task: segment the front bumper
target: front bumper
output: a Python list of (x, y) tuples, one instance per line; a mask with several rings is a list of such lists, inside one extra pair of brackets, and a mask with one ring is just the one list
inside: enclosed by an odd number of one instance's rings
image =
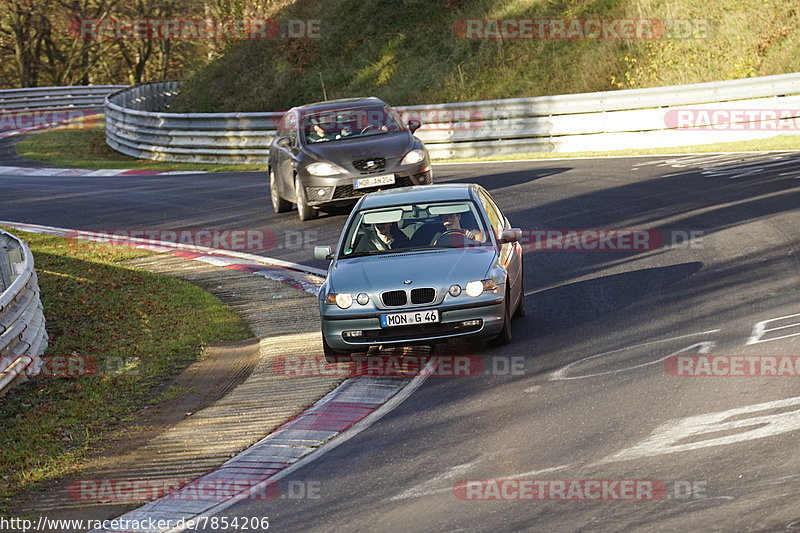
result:
[[(504, 302), (502, 298), (496, 301), (475, 306), (440, 308), (434, 306), (427, 308), (414, 308), (415, 312), (430, 309), (440, 309), (440, 323), (434, 324), (380, 328), (380, 314), (406, 311), (410, 309), (377, 312), (355, 318), (334, 318), (322, 316), (322, 332), (328, 345), (335, 350), (355, 352), (367, 350), (371, 346), (381, 345), (388, 346), (400, 346), (444, 342), (452, 338), (463, 338), (476, 341), (489, 340), (497, 336), (502, 331), (504, 315)], [(363, 336), (358, 338), (344, 337), (346, 331), (363, 331)], [(459, 325), (464, 321), (480, 320), (480, 325), (466, 327)]]
[[(315, 207), (340, 203), (353, 203), (366, 194), (380, 190), (418, 185), (433, 184), (433, 174), (429, 165), (423, 165), (400, 171), (387, 170), (381, 173), (367, 174), (354, 173), (327, 177), (314, 176), (309, 174), (301, 175), (301, 182), (306, 189), (306, 196), (308, 205)], [(395, 174), (395, 183), (391, 185), (385, 185), (354, 190), (353, 185), (355, 179), (384, 174)]]

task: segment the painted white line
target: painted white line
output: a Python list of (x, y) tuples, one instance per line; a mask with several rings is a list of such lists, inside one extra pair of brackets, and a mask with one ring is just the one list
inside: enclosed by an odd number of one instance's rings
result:
[[(459, 470), (458, 475), (460, 476), (461, 467), (472, 466), (472, 462), (468, 464), (452, 468), (447, 472), (428, 481), (418, 488), (409, 490), (393, 497), (388, 501), (396, 501), (413, 498), (421, 497), (450, 492), (453, 490), (453, 486), (449, 486), (434, 488), (434, 486), (444, 482), (448, 477), (454, 482), (464, 478), (462, 477), (453, 477), (457, 468)], [(522, 479), (575, 467), (577, 463), (563, 465), (507, 476), (503, 476), (503, 479)]]
[(151, 171), (141, 172), (136, 169), (89, 169), (67, 168), (37, 167), (0, 166), (0, 175), (6, 175), (28, 177), (116, 177), (121, 175), (132, 176), (158, 176), (184, 174), (207, 174), (208, 171), (193, 170), (179, 171)]
[[(211, 517), (249, 497), (258, 494), (263, 494), (267, 486), (275, 482), (323, 456), (340, 445), (351, 439), (391, 412), (410, 396), (415, 390), (419, 388), (432, 373), (438, 363), (438, 358), (434, 357), (425, 366), (421, 372), (387, 402), (326, 444), (289, 466), (278, 472), (267, 480), (249, 488), (247, 492), (240, 494), (229, 500), (218, 504), (199, 515), (192, 517), (193, 521), (201, 520), (206, 517)], [(169, 529), (164, 533), (180, 533), (188, 530), (187, 526)]]
[(626, 368), (580, 376), (566, 376), (568, 370), (572, 367), (586, 361), (616, 353), (660, 343), (703, 335), (713, 334), (720, 331), (720, 328), (706, 331), (689, 334), (658, 340), (643, 343), (593, 355), (574, 361), (555, 371), (548, 381), (569, 380), (580, 379), (625, 371), (657, 363), (662, 361), (673, 355), (676, 355), (694, 347), (699, 347), (700, 353), (706, 353), (715, 345), (712, 342), (706, 341), (692, 345), (677, 352), (650, 362)]
[(389, 501), (395, 501), (412, 498), (447, 492), (452, 490), (452, 486), (441, 486), (449, 480), (456, 481), (463, 478), (470, 469), (474, 468), (475, 462), (470, 462), (452, 467), (416, 487), (396, 495), (389, 499)]
[(789, 324), (773, 328), (766, 328), (767, 323), (793, 318), (800, 317), (800, 313), (766, 320), (756, 323), (753, 328), (751, 335), (745, 344), (748, 345), (767, 342), (792, 337), (799, 336), (800, 332), (792, 334), (775, 337), (762, 340), (761, 339), (766, 333), (792, 327), (796, 327), (800, 326), (800, 323)]
[[(800, 430), (800, 396), (786, 399), (756, 404), (729, 410), (702, 414), (668, 421), (655, 428), (649, 437), (635, 445), (598, 461), (595, 465), (600, 465), (612, 462), (623, 461), (742, 442)], [(768, 411), (785, 407), (795, 407), (795, 409), (771, 414), (760, 414)], [(730, 433), (722, 436), (715, 436), (723, 433)]]

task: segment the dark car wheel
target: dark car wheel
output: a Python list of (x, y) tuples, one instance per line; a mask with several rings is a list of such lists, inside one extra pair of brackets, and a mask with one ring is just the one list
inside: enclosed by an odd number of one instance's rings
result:
[(520, 275), (520, 299), (516, 310), (514, 316), (517, 317), (523, 317), (527, 315), (527, 311), (525, 301), (525, 294), (524, 285), (522, 282), (522, 272)]
[(271, 200), (273, 211), (276, 213), (283, 213), (289, 211), (292, 205), (290, 202), (280, 197), (277, 187), (274, 171), (270, 167), (269, 172), (269, 183)]
[(316, 219), (319, 213), (318, 210), (308, 206), (307, 199), (305, 192), (305, 189), (300, 182), (299, 178), (295, 176), (295, 183), (294, 181), (295, 188), (296, 200), (295, 202), (300, 220), (305, 221)]
[(513, 314), (510, 309), (511, 304), (510, 291), (507, 290), (505, 299), (503, 328), (498, 336), (494, 340), (492, 344), (496, 346), (501, 346), (509, 344), (512, 342), (512, 326), (511, 322)]

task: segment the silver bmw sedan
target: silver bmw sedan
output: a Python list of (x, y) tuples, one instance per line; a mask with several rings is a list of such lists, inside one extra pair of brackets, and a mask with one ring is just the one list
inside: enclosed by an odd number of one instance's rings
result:
[(316, 258), (331, 260), (327, 277), (319, 292), (319, 303), (325, 357), (330, 362), (342, 362), (349, 354), (366, 351), (373, 346), (400, 346), (441, 343), (456, 337), (507, 344), (511, 341), (511, 318), (525, 313), (521, 230), (512, 227), (488, 192), (478, 184), (444, 184), (401, 188), (372, 193), (361, 198), (347, 220), (335, 251), (329, 246), (315, 247)]

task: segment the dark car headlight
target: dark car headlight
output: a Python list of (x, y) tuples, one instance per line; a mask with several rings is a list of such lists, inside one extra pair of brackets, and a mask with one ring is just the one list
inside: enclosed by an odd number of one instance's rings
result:
[(328, 162), (316, 162), (309, 164), (306, 168), (307, 172), (312, 175), (322, 177), (348, 173), (345, 169), (335, 164)]
[(403, 165), (409, 165), (419, 163), (425, 159), (425, 152), (421, 149), (414, 149), (407, 153), (403, 158), (400, 164)]

